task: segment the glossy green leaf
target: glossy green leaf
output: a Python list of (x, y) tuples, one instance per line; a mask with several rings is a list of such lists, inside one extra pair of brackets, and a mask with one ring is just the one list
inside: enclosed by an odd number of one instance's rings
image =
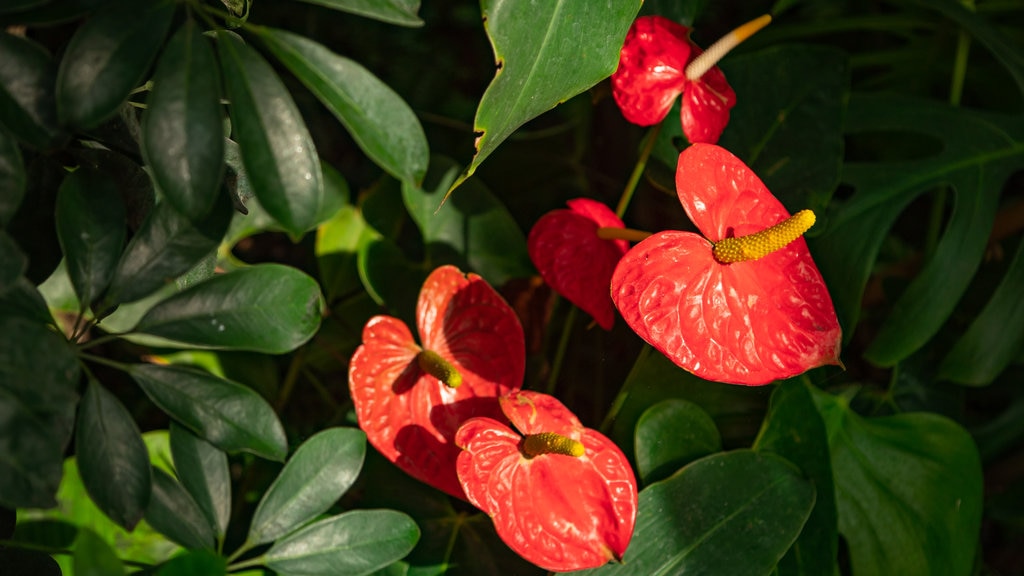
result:
[(835, 483), (840, 532), (846, 540), (854, 573), (960, 575), (971, 573), (978, 543), (982, 505), (982, 470), (977, 448), (967, 432), (951, 420), (930, 413), (910, 413), (887, 417), (866, 419), (852, 412), (845, 399), (816, 391), (814, 399), (827, 427)]
[(167, 201), (190, 220), (198, 221), (209, 212), (219, 194), (224, 168), (223, 110), (220, 101), (219, 71), (213, 49), (194, 20), (188, 18), (173, 36), (160, 58), (153, 79), (153, 87), (143, 119), (143, 150), (154, 179)]
[(152, 467), (153, 485), (152, 497), (145, 513), (145, 519), (153, 528), (173, 541), (191, 549), (212, 549), (214, 538), (213, 532), (198, 506), (182, 485), (170, 475), (159, 468)]
[(312, 576), (361, 576), (388, 565), (404, 557), (413, 549), (421, 534), (415, 522), (406, 514), (391, 510), (355, 510), (316, 522), (276, 542), (265, 554), (266, 563), (269, 568), (285, 574), (302, 574)]
[(104, 513), (119, 525), (130, 531), (142, 518), (150, 498), (151, 483), (149, 458), (138, 428), (128, 411), (117, 398), (96, 381), (90, 379), (80, 405), (76, 424), (75, 445), (81, 479), (91, 498)]
[(145, 2), (123, 1), (107, 4), (79, 27), (68, 44), (57, 74), (56, 94), (58, 115), (62, 123), (84, 130), (94, 128), (115, 114), (130, 92), (143, 81), (164, 40), (173, 18), (175, 4), (161, 0), (152, 0)]
[(10, 289), (14, 288), (18, 281), (22, 276), (27, 268), (27, 259), (13, 239), (0, 227), (0, 295), (4, 294)]
[(173, 279), (189, 270), (204, 257), (217, 248), (229, 224), (232, 212), (228, 199), (223, 194), (204, 220), (194, 224), (165, 202), (154, 207), (147, 218), (128, 244), (119, 262), (110, 286), (97, 309), (102, 310), (124, 303), (133, 302), (151, 294)]
[(459, 186), (507, 138), (523, 124), (589, 88), (615, 71), (625, 36), (641, 5), (640, 0), (552, 0), (521, 11), (514, 0), (483, 0), (481, 4), (487, 33), (494, 49), (497, 69), (495, 77), (480, 100), (474, 124), (477, 133), (476, 152), (471, 164), (452, 186)]
[(219, 576), (227, 574), (227, 563), (225, 558), (209, 550), (200, 549), (187, 552), (173, 558), (157, 570), (157, 576)]
[(45, 49), (30, 40), (4, 32), (0, 34), (0, 121), (18, 139), (36, 148), (48, 149), (56, 145), (66, 136), (58, 124), (54, 94), (57, 72), (57, 66)]
[(658, 403), (644, 411), (637, 422), (635, 444), (637, 470), (644, 485), (667, 478), (680, 468), (693, 461), (722, 450), (721, 437), (712, 417), (696, 404), (682, 399), (669, 399)]
[(66, 177), (58, 193), (55, 217), (58, 235), (64, 255), (68, 274), (80, 302), (87, 305), (99, 297), (110, 281), (118, 264), (124, 245), (126, 229), (126, 217), (121, 197), (113, 180), (106, 174), (85, 168), (74, 171)]
[(838, 548), (838, 531), (835, 493), (832, 469), (829, 457), (829, 442), (824, 423), (818, 414), (810, 392), (805, 384), (797, 380), (789, 380), (781, 383), (772, 395), (770, 409), (754, 446), (755, 450), (775, 453), (794, 463), (815, 486), (816, 496), (815, 505), (799, 537), (777, 566), (778, 576), (809, 576), (835, 574)]
[(379, 20), (398, 25), (414, 27), (422, 26), (423, 22), (418, 15), (421, 0), (299, 0), (306, 2)]
[(216, 276), (170, 297), (151, 308), (136, 325), (134, 331), (192, 345), (280, 354), (293, 350), (304, 343), (315, 334), (321, 319), (322, 296), (315, 280), (297, 269), (277, 264), (257, 265)]
[(350, 428), (329, 428), (311, 437), (298, 447), (278, 476), (264, 494), (253, 516), (246, 542), (253, 545), (274, 541), (294, 531), (310, 520), (327, 510), (354, 482), (362, 466), (365, 455), (366, 436), (361, 430)]
[(76, 539), (73, 560), (74, 572), (75, 576), (116, 576), (124, 573), (124, 565), (111, 548), (108, 543), (87, 527), (81, 527), (78, 531), (78, 535)]
[(223, 538), (230, 518), (231, 506), (231, 482), (229, 466), (226, 454), (178, 424), (172, 422), (170, 428), (170, 445), (178, 478), (202, 511), (218, 539)]
[(271, 406), (260, 396), (248, 387), (218, 377), (198, 369), (177, 365), (165, 366), (146, 364), (135, 364), (127, 370), (155, 404), (177, 421), (210, 443), (227, 452), (245, 451), (272, 460), (283, 460), (287, 452), (287, 443), (282, 426)]
[(316, 219), (325, 200), (320, 163), (312, 140), (301, 116), (289, 93), (270, 65), (250, 47), (244, 44), (234, 35), (223, 32), (218, 34), (218, 50), (230, 105), (232, 124), (252, 188), (263, 207), (293, 238), (297, 238), (316, 225)]
[(986, 305), (973, 321), (968, 329), (944, 358), (939, 368), (939, 378), (970, 385), (984, 385), (991, 382), (1017, 357), (1024, 346), (1024, 299), (1020, 298), (1024, 290), (1024, 243), (1021, 242), (1006, 274)]
[(621, 564), (611, 564), (578, 574), (642, 575), (667, 574), (768, 574), (797, 537), (814, 504), (815, 488), (787, 461), (775, 455), (743, 450), (711, 455), (692, 463), (666, 480), (651, 485), (640, 493), (636, 528), (630, 545)]
[(279, 30), (262, 28), (257, 31), (268, 48), (327, 108), (346, 128), (363, 152), (389, 174), (412, 185), (420, 183), (427, 169), (429, 155), (426, 137), (416, 116), (400, 96), (361, 65), (331, 51), (324, 46), (302, 36)]
[(22, 201), (26, 190), (27, 182), (25, 168), (20, 150), (16, 141), (6, 130), (0, 129), (0, 228), (5, 227), (16, 212)]

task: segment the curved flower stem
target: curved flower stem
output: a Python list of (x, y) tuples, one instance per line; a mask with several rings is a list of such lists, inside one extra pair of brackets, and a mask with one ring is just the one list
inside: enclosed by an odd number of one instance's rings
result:
[(642, 143), (641, 151), (636, 164), (617, 205), (615, 213), (621, 219), (626, 211), (640, 179), (644, 172), (655, 142), (659, 133), (661, 124), (660, 123), (653, 126), (647, 133)]
[(605, 227), (600, 227), (597, 231), (598, 238), (606, 240), (615, 239), (627, 240), (631, 242), (639, 242), (652, 235), (650, 232), (627, 228)]
[(571, 304), (563, 325), (563, 329), (560, 338), (554, 359), (552, 363), (552, 367), (545, 390), (546, 394), (552, 395), (554, 391), (568, 345), (573, 326), (575, 322), (578, 308)]

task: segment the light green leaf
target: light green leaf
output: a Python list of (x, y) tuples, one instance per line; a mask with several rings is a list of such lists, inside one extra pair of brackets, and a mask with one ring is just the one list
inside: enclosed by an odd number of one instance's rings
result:
[(187, 552), (173, 558), (159, 569), (156, 576), (221, 576), (227, 574), (227, 563), (225, 558), (209, 550), (201, 549)]
[(231, 504), (231, 478), (226, 454), (173, 421), (169, 431), (171, 448), (176, 472), (180, 481), (195, 501), (203, 513), (218, 539), (223, 538), (230, 518)]
[(336, 214), (333, 218), (317, 228), (315, 250), (319, 271), (320, 282), (328, 302), (332, 302), (338, 297), (361, 289), (356, 263), (359, 247), (373, 236), (374, 232), (368, 227), (359, 210), (355, 207), (347, 206)]
[(394, 24), (412, 27), (423, 26), (423, 21), (417, 16), (420, 5), (420, 0), (299, 0), (306, 2), (375, 19)]
[(74, 550), (74, 575), (79, 576), (115, 576), (124, 574), (124, 567), (121, 561), (107, 543), (87, 526), (79, 528)]

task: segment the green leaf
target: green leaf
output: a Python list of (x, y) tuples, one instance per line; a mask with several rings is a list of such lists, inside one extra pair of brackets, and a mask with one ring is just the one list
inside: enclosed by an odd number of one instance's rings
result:
[(986, 305), (973, 321), (968, 329), (944, 358), (939, 368), (939, 378), (976, 386), (990, 383), (1017, 357), (1024, 344), (1024, 301), (1020, 296), (1024, 291), (1024, 241), (1019, 246), (1006, 274)]
[(15, 287), (27, 268), (28, 262), (26, 256), (21, 252), (20, 248), (14, 240), (0, 227), (0, 296), (4, 295), (7, 291)]
[(187, 552), (173, 558), (157, 570), (157, 576), (219, 576), (227, 574), (227, 564), (226, 559), (211, 551), (201, 549)]
[(55, 217), (58, 236), (66, 261), (67, 272), (80, 302), (85, 306), (98, 298), (110, 281), (118, 264), (124, 244), (126, 228), (126, 215), (120, 195), (113, 180), (106, 174), (83, 168), (67, 175), (58, 193)]
[(389, 174), (411, 185), (420, 184), (426, 171), (429, 157), (427, 140), (422, 127), (413, 112), (400, 96), (360, 64), (334, 53), (322, 45), (299, 35), (267, 28), (256, 30), (268, 48), (324, 105), (343, 124), (364, 153)]
[(356, 266), (359, 247), (375, 235), (372, 229), (369, 229), (359, 210), (351, 206), (347, 206), (342, 209), (330, 220), (317, 228), (315, 250), (319, 272), (320, 282), (328, 302), (332, 302), (339, 296), (349, 294), (361, 289), (361, 286)]
[(62, 572), (58, 563), (49, 555), (41, 552), (4, 547), (0, 549), (0, 565), (4, 566), (5, 571), (9, 570), (14, 574), (31, 574), (35, 576), (61, 576)]
[(0, 7), (0, 13), (15, 13), (31, 9), (50, 2), (52, 0), (8, 0), (3, 7)]
[(184, 366), (165, 366), (145, 364), (137, 364), (129, 367), (128, 372), (155, 404), (173, 418), (198, 435), (226, 452), (246, 451), (271, 460), (283, 461), (287, 453), (287, 441), (281, 424), (271, 406), (259, 395), (247, 387), (212, 375), (204, 371)]
[(167, 201), (190, 220), (198, 221), (210, 211), (219, 192), (224, 170), (223, 110), (220, 101), (219, 71), (213, 49), (194, 21), (189, 17), (171, 39), (160, 58), (153, 80), (153, 87), (143, 119), (143, 150), (154, 179)]
[(231, 504), (231, 482), (229, 466), (226, 454), (207, 442), (199, 438), (187, 429), (172, 422), (170, 428), (170, 445), (178, 478), (202, 511), (218, 539), (223, 538), (230, 518)]
[(653, 574), (769, 574), (800, 532), (814, 504), (815, 496), (814, 487), (787, 461), (775, 455), (743, 450), (710, 455), (692, 463), (666, 480), (651, 485), (640, 493), (636, 527), (631, 543), (624, 556), (622, 564), (612, 564), (578, 574), (631, 574), (647, 576)]
[(328, 509), (354, 482), (362, 466), (365, 455), (366, 436), (361, 430), (349, 428), (332, 428), (317, 433), (300, 445), (263, 496), (252, 518), (247, 541), (252, 546), (276, 540), (294, 531), (307, 522)]
[(78, 28), (68, 44), (58, 71), (56, 87), (57, 111), (62, 123), (84, 130), (94, 128), (115, 114), (130, 92), (142, 82), (163, 42), (171, 23), (175, 7), (174, 3), (160, 0), (145, 2), (123, 1), (105, 5)]
[(471, 164), (452, 186), (452, 190), (473, 174), (477, 168), (499, 145), (523, 124), (587, 89), (613, 73), (617, 67), (624, 38), (641, 5), (641, 0), (551, 0), (521, 11), (514, 0), (481, 0), (485, 28), (494, 49), (498, 70), (479, 103), (474, 124), (477, 134), (476, 153)]
[(62, 255), (56, 231), (54, 216), (57, 194), (66, 172), (59, 162), (48, 156), (37, 156), (29, 163), (27, 176), (28, 188), (16, 212), (7, 225), (6, 231), (18, 244), (30, 261), (24, 276), (35, 285), (40, 284), (50, 276), (60, 263)]
[(104, 513), (119, 525), (130, 531), (142, 518), (150, 498), (151, 488), (150, 466), (146, 448), (141, 438), (139, 430), (128, 411), (115, 396), (94, 380), (90, 379), (80, 406), (76, 427), (75, 446), (81, 479), (91, 498)]
[(323, 6), (331, 9), (343, 11), (394, 24), (412, 27), (422, 26), (423, 22), (418, 15), (421, 0), (299, 0), (312, 4)]
[(27, 181), (25, 169), (21, 153), (17, 143), (12, 136), (8, 134), (6, 130), (0, 129), (0, 228), (6, 227), (22, 202), (26, 189)]
[(669, 399), (658, 403), (644, 411), (637, 422), (635, 444), (635, 450), (638, 472), (644, 485), (667, 478), (680, 468), (693, 461), (722, 450), (721, 437), (712, 417), (697, 405), (684, 399)]
[(315, 280), (297, 269), (277, 264), (261, 264), (219, 275), (163, 300), (148, 311), (135, 327), (134, 331), (192, 345), (278, 354), (289, 352), (304, 343), (315, 334), (321, 319), (322, 296)]
[(978, 452), (970, 435), (953, 421), (930, 413), (910, 413), (887, 417), (866, 419), (851, 411), (845, 399), (817, 391), (813, 396), (827, 428), (835, 483), (840, 532), (848, 544), (854, 574), (907, 574), (960, 575), (972, 573), (978, 541), (982, 507), (982, 471)]
[(36, 148), (47, 149), (57, 146), (66, 136), (58, 124), (54, 94), (58, 67), (44, 48), (30, 40), (7, 33), (0, 33), (0, 62), (5, 63), (0, 68), (0, 122), (20, 140)]
[(264, 209), (296, 239), (315, 226), (317, 217), (325, 200), (320, 164), (314, 145), (303, 120), (288, 91), (269, 64), (252, 49), (231, 33), (221, 32), (218, 36), (218, 50), (230, 105), (232, 124), (252, 188)]
[(782, 382), (772, 395), (770, 409), (754, 446), (755, 450), (775, 453), (797, 465), (815, 486), (816, 496), (815, 505), (800, 536), (777, 567), (778, 576), (801, 575), (810, 576), (836, 574), (838, 543), (837, 512), (832, 468), (830, 464), (828, 438), (824, 423), (818, 414), (809, 390), (802, 382), (794, 379)]
[(79, 576), (115, 576), (124, 573), (124, 565), (108, 544), (94, 532), (87, 527), (82, 527), (78, 530), (78, 534), (74, 550), (74, 575)]
[(391, 510), (354, 510), (315, 523), (287, 537), (277, 541), (265, 554), (266, 566), (281, 573), (317, 576), (361, 576), (382, 568), (406, 556), (419, 540), (420, 532), (415, 522), (406, 514)]
[(212, 530), (198, 506), (185, 489), (171, 475), (156, 467), (152, 467), (153, 487), (152, 497), (145, 513), (145, 519), (153, 528), (173, 541), (191, 549), (212, 549), (214, 537)]

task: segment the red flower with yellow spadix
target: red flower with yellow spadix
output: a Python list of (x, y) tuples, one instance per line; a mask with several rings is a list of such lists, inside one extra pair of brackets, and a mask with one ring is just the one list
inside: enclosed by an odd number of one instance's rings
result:
[(470, 502), (491, 516), (498, 534), (506, 544), (525, 559), (544, 569), (559, 572), (598, 567), (613, 559), (620, 560), (632, 536), (637, 510), (636, 480), (625, 456), (613, 442), (595, 430), (583, 427), (578, 418), (553, 396), (531, 391), (515, 391), (499, 399), (501, 409), (514, 428), (501, 421), (486, 417), (469, 419), (458, 431), (455, 441), (463, 450), (457, 462), (459, 480)]
[(635, 21), (626, 36), (617, 70), (611, 77), (613, 95), (626, 119), (635, 124), (648, 126), (660, 123), (667, 115), (677, 97), (682, 93), (681, 120), (683, 132), (689, 142), (716, 143), (728, 122), (730, 111), (736, 101), (736, 96), (720, 69), (715, 65), (727, 52), (770, 22), (771, 16), (765, 15), (735, 29), (704, 51), (691, 41), (687, 27), (660, 16), (643, 16)]
[(798, 375), (813, 367), (839, 363), (841, 331), (828, 290), (801, 235), (814, 223), (814, 213), (806, 209), (792, 216), (743, 162), (719, 146), (695, 143), (680, 154), (676, 174), (677, 194), (687, 214), (702, 234), (664, 230), (635, 245), (618, 264), (611, 282), (612, 298), (623, 317), (638, 335), (678, 365), (703, 379), (754, 386)]
[(465, 499), (454, 468), (460, 450), (452, 441), (461, 423), (476, 416), (502, 417), (496, 398), (521, 386), (525, 371), (525, 345), (522, 327), (513, 310), (495, 290), (476, 274), (464, 274), (454, 266), (440, 266), (429, 275), (420, 291), (415, 314), (421, 343), (417, 343), (407, 326), (397, 318), (382, 315), (371, 318), (363, 329), (363, 342), (352, 357), (349, 368), (349, 387), (360, 427), (376, 450), (410, 475), (452, 495)]

